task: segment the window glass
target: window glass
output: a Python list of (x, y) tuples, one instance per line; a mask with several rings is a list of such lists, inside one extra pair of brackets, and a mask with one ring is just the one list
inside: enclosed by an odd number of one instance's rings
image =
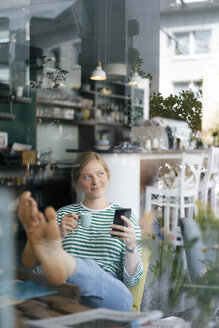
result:
[(176, 33), (174, 34), (175, 42), (175, 54), (178, 55), (185, 55), (200, 54), (209, 53), (210, 51), (210, 40), (211, 32), (212, 31), (208, 30), (200, 31), (194, 31), (182, 33)]
[(176, 33), (175, 36), (175, 51), (176, 55), (188, 55), (190, 52), (189, 48), (190, 44), (190, 37), (189, 33)]
[(173, 84), (174, 88), (174, 93), (175, 95), (179, 95), (180, 92), (182, 92), (182, 90), (187, 90), (189, 87), (189, 82), (177, 82)]
[(179, 4), (184, 4), (182, 3), (188, 4), (199, 3), (204, 2), (208, 2), (208, 0), (176, 0), (176, 3)]
[(9, 68), (7, 64), (5, 65), (1, 64), (3, 65), (0, 64), (0, 81), (3, 82), (9, 82), (10, 78), (10, 72)]
[(0, 42), (8, 42), (9, 40), (9, 22), (8, 18), (2, 17), (0, 19)]
[(198, 54), (209, 53), (210, 51), (210, 37), (211, 33), (208, 29), (208, 31), (197, 31), (193, 33), (194, 37), (194, 50), (197, 55)]

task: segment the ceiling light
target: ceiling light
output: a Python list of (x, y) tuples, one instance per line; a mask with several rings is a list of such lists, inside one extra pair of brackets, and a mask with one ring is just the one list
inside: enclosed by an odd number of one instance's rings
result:
[(91, 80), (96, 80), (100, 81), (102, 80), (106, 80), (106, 74), (104, 70), (102, 69), (102, 65), (100, 61), (99, 60), (96, 68), (93, 72), (92, 70), (92, 73), (90, 77)]
[(130, 85), (137, 85), (141, 84), (142, 80), (137, 71), (134, 71), (134, 72), (129, 82), (127, 83)]

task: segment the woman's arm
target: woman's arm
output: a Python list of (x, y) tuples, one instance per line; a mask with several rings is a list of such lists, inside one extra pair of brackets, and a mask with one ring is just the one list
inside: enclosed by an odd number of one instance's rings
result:
[(124, 263), (126, 271), (127, 271), (128, 275), (132, 276), (135, 275), (140, 260), (140, 255), (138, 250), (137, 241), (134, 224), (131, 221), (131, 220), (126, 217), (122, 215), (121, 217), (124, 221), (126, 224), (126, 226), (121, 226), (113, 224), (112, 227), (113, 228), (119, 229), (121, 231), (110, 231), (110, 234), (118, 236), (119, 239), (125, 242), (126, 246), (126, 250), (125, 263)]
[(124, 263), (127, 273), (131, 276), (135, 275), (139, 261), (140, 261), (140, 255), (139, 253), (137, 243), (136, 246), (131, 248), (129, 248), (126, 244), (126, 250), (125, 263)]
[(57, 212), (58, 216), (58, 222), (61, 234), (61, 238), (64, 239), (67, 234), (74, 231), (74, 230), (78, 228), (78, 224), (77, 222), (79, 218), (77, 214), (72, 212), (66, 214), (60, 218), (59, 216), (59, 212)]

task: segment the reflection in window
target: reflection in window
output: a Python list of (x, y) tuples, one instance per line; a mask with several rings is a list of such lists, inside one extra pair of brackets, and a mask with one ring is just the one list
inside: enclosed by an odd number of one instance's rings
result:
[(10, 78), (10, 72), (8, 64), (0, 64), (0, 81), (3, 82), (9, 82)]
[(175, 95), (179, 95), (181, 93), (179, 92), (186, 91), (190, 91), (195, 93), (196, 95), (198, 92), (198, 90), (199, 88), (197, 84), (197, 81), (184, 81), (180, 82), (177, 82), (173, 83), (173, 87), (174, 93)]
[(76, 41), (73, 45), (73, 55), (74, 53), (73, 61), (74, 59), (73, 65), (79, 65), (79, 55), (81, 51), (81, 41), (77, 42)]
[(204, 30), (200, 31), (196, 31), (180, 33), (175, 33), (174, 36), (176, 42), (175, 45), (175, 54), (178, 55), (184, 55), (201, 54), (205, 54), (210, 52), (210, 43), (211, 31), (209, 30)]
[(10, 77), (9, 64), (9, 41), (10, 37), (9, 28), (9, 19), (5, 17), (1, 17), (0, 20), (0, 82), (9, 82)]
[(60, 48), (58, 47), (56, 48), (51, 50), (52, 53), (54, 57), (54, 66), (55, 68), (59, 68), (60, 66)]
[[(188, 4), (198, 3), (203, 2), (208, 2), (208, 0), (183, 0), (183, 3)], [(176, 3), (182, 5), (182, 0), (176, 0)]]
[(189, 33), (177, 33), (176, 35), (175, 33), (176, 46), (175, 51), (176, 55), (188, 55), (189, 53)]
[(9, 19), (5, 17), (1, 17), (0, 20), (0, 43), (7, 42), (9, 42)]
[(179, 95), (180, 92), (182, 92), (182, 90), (188, 90), (189, 86), (189, 82), (178, 82), (173, 84), (174, 88), (174, 93), (175, 95)]
[(194, 51), (196, 54), (209, 53), (210, 51), (210, 45), (209, 47), (210, 39), (210, 31), (208, 30), (204, 31), (197, 31), (193, 33), (194, 37), (194, 43), (195, 47)]

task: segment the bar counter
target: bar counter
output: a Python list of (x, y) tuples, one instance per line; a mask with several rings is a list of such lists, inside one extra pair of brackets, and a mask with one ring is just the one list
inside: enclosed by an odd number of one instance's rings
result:
[[(164, 168), (166, 163), (172, 166), (179, 164), (182, 157), (183, 150), (177, 150), (153, 151), (155, 150), (148, 152), (100, 152), (109, 167), (111, 176), (107, 190), (107, 199), (124, 207), (131, 207), (138, 221), (143, 214), (144, 190), (145, 186), (151, 184), (156, 178), (159, 168)], [(198, 149), (196, 150), (191, 150), (185, 151), (191, 153), (204, 153), (204, 158), (208, 158), (209, 149)]]

